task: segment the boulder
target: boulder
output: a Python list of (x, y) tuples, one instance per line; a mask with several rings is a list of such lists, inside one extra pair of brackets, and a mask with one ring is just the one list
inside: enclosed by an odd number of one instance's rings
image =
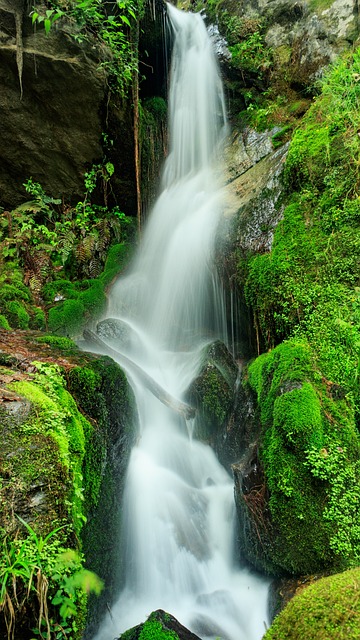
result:
[(204, 347), (202, 356), (203, 364), (198, 375), (192, 383), (187, 394), (187, 402), (197, 410), (195, 421), (195, 434), (199, 439), (214, 442), (226, 427), (229, 418), (234, 405), (235, 393), (235, 386), (238, 372), (238, 368), (226, 346), (218, 341)]
[(138, 640), (145, 637), (154, 638), (158, 640), (166, 640), (170, 637), (174, 638), (174, 640), (200, 640), (200, 638), (185, 627), (174, 617), (170, 614), (160, 609), (151, 613), (146, 622), (140, 624), (125, 632), (120, 636), (118, 640)]

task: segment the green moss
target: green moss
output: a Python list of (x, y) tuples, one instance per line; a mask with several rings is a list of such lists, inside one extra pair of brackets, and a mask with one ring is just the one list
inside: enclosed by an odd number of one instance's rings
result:
[(78, 410), (74, 400), (64, 386), (64, 382), (56, 366), (37, 363), (38, 372), (33, 381), (24, 381), (14, 382), (9, 385), (16, 393), (30, 401), (32, 408), (31, 416), (21, 427), (20, 432), (26, 436), (44, 435), (52, 440), (58, 449), (59, 461), (68, 471), (73, 487), (70, 497), (71, 512), (76, 534), (80, 532), (84, 520), (83, 505), (83, 485), (82, 468), (85, 451), (86, 435), (90, 439), (92, 430), (92, 426)]
[(25, 308), (23, 304), (14, 300), (6, 303), (6, 314), (9, 322), (12, 327), (22, 329), (27, 329), (29, 325), (29, 321), (30, 317)]
[(197, 377), (193, 382), (189, 390), (187, 399), (190, 405), (197, 409), (195, 424), (195, 431), (196, 437), (207, 441), (215, 436), (224, 426), (234, 404), (234, 391), (237, 374), (237, 370), (232, 358), (224, 345), (218, 341), (204, 347), (202, 354), (203, 365)]
[(0, 295), (0, 299), (4, 301), (17, 300), (22, 300), (29, 301), (31, 296), (27, 290), (23, 287), (16, 286), (12, 284), (1, 284)]
[(295, 596), (275, 620), (265, 635), (264, 640), (323, 640), (355, 640), (359, 637), (360, 619), (360, 602), (359, 598), (360, 580), (360, 568), (321, 579)]
[(33, 329), (44, 330), (46, 326), (46, 320), (45, 313), (42, 308), (36, 307), (31, 307), (31, 314), (30, 318), (29, 327)]
[(91, 281), (90, 287), (81, 293), (79, 297), (83, 305), (86, 317), (90, 318), (94, 318), (100, 315), (104, 311), (106, 303), (106, 298), (103, 285), (100, 280)]
[(51, 346), (61, 349), (61, 350), (69, 353), (70, 352), (78, 351), (77, 345), (70, 339), (65, 337), (53, 335), (45, 335), (36, 338), (36, 342), (41, 343), (49, 344)]
[[(341, 393), (330, 396), (321, 376), (314, 368), (314, 359), (310, 345), (305, 341), (289, 340), (256, 359), (249, 367), (248, 378), (251, 387), (257, 392), (262, 430), (259, 456), (269, 494), (267, 500), (269, 520), (264, 519), (256, 524), (258, 535), (242, 541), (248, 555), (255, 563), (271, 572), (311, 573), (327, 566), (351, 566), (357, 563), (360, 557), (360, 516), (357, 511), (360, 500), (359, 480), (360, 476), (359, 462), (360, 444), (355, 424), (353, 407)], [(244, 500), (245, 509), (250, 501)]]
[[(93, 618), (97, 621), (114, 592), (119, 590), (123, 582), (123, 576), (118, 547), (118, 533), (121, 516), (120, 508), (124, 481), (130, 451), (136, 432), (134, 421), (134, 400), (124, 374), (118, 365), (108, 357), (91, 359), (86, 365), (72, 368), (67, 377), (68, 386), (82, 412), (93, 425), (92, 431), (86, 435), (86, 454), (83, 465), (84, 501), (88, 521), (83, 530), (83, 538), (89, 566), (105, 581), (105, 589), (102, 598), (92, 601), (91, 611)], [(114, 572), (115, 563), (119, 569), (119, 573)]]
[(62, 296), (67, 299), (72, 299), (76, 298), (77, 294), (76, 289), (73, 283), (68, 280), (60, 279), (51, 282), (44, 285), (41, 292), (44, 299), (47, 303), (54, 303), (56, 296)]
[(159, 620), (153, 619), (152, 620), (150, 615), (148, 620), (144, 623), (141, 631), (139, 636), (139, 640), (178, 640), (178, 635), (174, 631), (170, 631), (164, 628)]
[(167, 625), (172, 623), (172, 618), (168, 613), (161, 611), (155, 611), (151, 613), (147, 620), (143, 623), (126, 631), (120, 636), (121, 640), (179, 640), (179, 636), (174, 630), (167, 628)]
[(149, 98), (144, 101), (144, 108), (153, 115), (157, 122), (161, 122), (161, 121), (165, 122), (167, 117), (167, 105), (166, 101), (162, 98), (157, 96), (155, 97)]
[(323, 11), (331, 7), (334, 2), (334, 0), (309, 0), (309, 6), (311, 10), (319, 12)]
[(0, 327), (3, 329), (10, 330), (11, 328), (7, 319), (5, 316), (0, 314)]
[(48, 324), (49, 330), (55, 333), (59, 333), (61, 335), (76, 335), (80, 333), (84, 322), (84, 306), (81, 300), (65, 300), (64, 302), (60, 302), (57, 306), (50, 309), (48, 319)]
[(106, 288), (116, 276), (125, 269), (129, 262), (131, 251), (130, 245), (126, 243), (120, 243), (112, 246), (109, 250), (105, 265), (103, 274), (101, 274), (100, 278)]

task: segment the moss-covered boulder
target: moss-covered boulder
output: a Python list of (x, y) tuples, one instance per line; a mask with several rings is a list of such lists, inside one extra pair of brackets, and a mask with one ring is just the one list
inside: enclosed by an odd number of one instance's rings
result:
[(345, 567), (357, 565), (360, 557), (360, 504), (359, 473), (360, 439), (355, 425), (353, 405), (339, 387), (326, 380), (314, 368), (311, 347), (304, 341), (290, 340), (256, 359), (249, 367), (248, 382), (257, 393), (261, 431), (257, 454), (254, 458), (252, 474), (240, 467), (235, 469), (236, 498), (240, 522), (239, 533), (243, 553), (256, 566), (271, 573), (311, 573), (329, 567)]
[(126, 631), (120, 636), (119, 640), (152, 640), (156, 638), (156, 640), (200, 640), (198, 636), (193, 633), (186, 628), (175, 618), (170, 614), (162, 610), (157, 610), (152, 612), (146, 621)]
[[(0, 557), (0, 570), (4, 586), (1, 597), (0, 636), (10, 624), (11, 633), (24, 640), (33, 638), (32, 628), (39, 625), (55, 634), (63, 627), (75, 639), (82, 637), (88, 607), (86, 594), (100, 591), (100, 577), (108, 583), (103, 596), (108, 600), (113, 587), (109, 566), (113, 565), (122, 481), (134, 433), (133, 398), (125, 377), (119, 366), (109, 359), (81, 353), (71, 341), (65, 338), (14, 331), (6, 340), (7, 348), (0, 355), (0, 440), (2, 454), (0, 468), (0, 519), (2, 546)], [(101, 540), (102, 548), (94, 544), (93, 540)], [(38, 597), (41, 588), (45, 589), (40, 601)]]
[(360, 580), (360, 568), (327, 577), (319, 580), (314, 584), (304, 589), (298, 594), (291, 601), (275, 620), (265, 635), (263, 640), (326, 640), (355, 640), (359, 637), (360, 619), (360, 602), (359, 598)]
[(225, 427), (234, 405), (235, 387), (238, 371), (236, 364), (225, 345), (218, 341), (204, 347), (202, 355), (202, 365), (198, 374), (188, 390), (187, 399), (190, 405), (197, 409), (195, 421), (195, 434), (199, 439), (214, 441), (216, 437)]

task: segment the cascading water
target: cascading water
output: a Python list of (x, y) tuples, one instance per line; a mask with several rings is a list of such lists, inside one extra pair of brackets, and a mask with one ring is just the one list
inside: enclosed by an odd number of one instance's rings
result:
[(129, 275), (117, 283), (112, 290), (109, 316), (120, 318), (127, 332), (126, 346), (121, 348), (122, 353), (137, 365), (128, 371), (136, 395), (140, 425), (139, 440), (132, 452), (128, 469), (122, 514), (121, 548), (124, 555), (126, 584), (110, 615), (103, 622), (96, 640), (111, 640), (117, 634), (142, 621), (155, 609), (162, 608), (174, 615), (185, 625), (203, 638), (219, 637), (232, 640), (258, 640), (262, 636), (267, 615), (267, 583), (247, 571), (234, 568), (233, 552), (234, 510), (232, 480), (221, 466), (210, 448), (190, 438), (183, 415), (160, 402), (143, 382), (139, 368), (173, 397), (181, 399), (200, 367), (202, 349), (205, 343), (216, 338), (225, 339), (225, 315), (221, 292), (213, 264), (216, 229), (221, 209), (220, 191), (217, 187), (216, 160), (226, 127), (223, 93), (216, 63), (202, 17), (198, 14), (186, 14), (169, 5), (168, 10), (174, 36), (170, 96), (170, 151), (164, 170), (162, 191), (151, 215), (139, 254)]

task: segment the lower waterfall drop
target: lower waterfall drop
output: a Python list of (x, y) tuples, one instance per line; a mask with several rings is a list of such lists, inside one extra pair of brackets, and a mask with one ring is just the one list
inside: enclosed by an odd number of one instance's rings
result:
[(221, 192), (218, 186), (219, 158), (226, 129), (226, 121), (222, 86), (211, 42), (200, 14), (188, 14), (168, 5), (168, 12), (174, 38), (169, 103), (170, 152), (165, 164), (161, 193), (148, 221), (140, 251), (129, 274), (114, 285), (110, 299), (109, 317), (121, 319), (127, 331), (127, 340), (120, 352), (136, 365), (127, 371), (136, 397), (140, 427), (139, 439), (131, 454), (126, 480), (122, 512), (121, 551), (124, 555), (125, 585), (110, 613), (102, 623), (95, 640), (111, 640), (127, 629), (143, 621), (155, 609), (165, 609), (200, 637), (228, 640), (259, 640), (266, 629), (268, 583), (247, 570), (237, 568), (233, 557), (235, 516), (232, 481), (209, 447), (189, 437), (184, 417), (154, 396), (137, 373), (140, 369), (179, 402), (199, 370), (203, 346), (216, 339), (226, 340), (226, 323), (224, 303), (213, 260), (216, 231), (221, 212)]

